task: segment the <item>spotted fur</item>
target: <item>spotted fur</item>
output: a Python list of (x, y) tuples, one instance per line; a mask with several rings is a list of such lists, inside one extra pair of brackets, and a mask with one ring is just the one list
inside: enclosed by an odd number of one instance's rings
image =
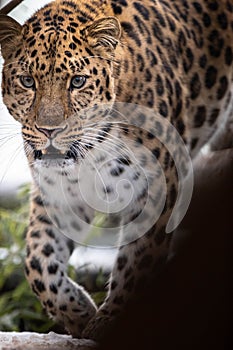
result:
[[(11, 115), (21, 123), (26, 152), (34, 180), (32, 193), (30, 222), (27, 235), (26, 275), (32, 288), (50, 315), (62, 322), (72, 335), (98, 338), (102, 333), (102, 328), (122, 309), (132, 293), (144, 285), (147, 275), (155, 271), (159, 263), (163, 262), (168, 252), (170, 236), (165, 234), (165, 227), (177, 197), (178, 183), (174, 161), (159, 137), (174, 144), (176, 139), (165, 125), (166, 119), (176, 128), (193, 157), (207, 141), (212, 138), (225, 126), (232, 125), (233, 4), (227, 0), (200, 0), (196, 1), (178, 0), (145, 0), (141, 1), (127, 0), (57, 0), (38, 11), (22, 26), (7, 16), (0, 15), (0, 39), (4, 64), (2, 86), (3, 99)], [(106, 184), (103, 189), (99, 183), (98, 191), (112, 199), (116, 196), (116, 185), (120, 179), (128, 179), (134, 190), (133, 201), (124, 211), (120, 219), (122, 224), (130, 222), (137, 217), (145, 204), (147, 193), (146, 179), (150, 178), (151, 190), (149, 194), (151, 206), (147, 213), (157, 213), (160, 204), (162, 176), (158, 166), (158, 160), (166, 179), (167, 193), (164, 208), (158, 221), (140, 238), (120, 247), (110, 280), (108, 297), (98, 311), (92, 299), (84, 289), (69, 279), (66, 272), (66, 264), (70, 254), (69, 240), (60, 232), (83, 232), (85, 224), (91, 223), (96, 212), (82, 201), (80, 192), (76, 184), (85, 179), (85, 174), (93, 175), (93, 170), (88, 161), (92, 156), (96, 165), (102, 163), (101, 176)], [(113, 113), (110, 119), (107, 114), (112, 111), (116, 102), (141, 105), (155, 112), (161, 119), (149, 119), (147, 114), (135, 113), (131, 106), (128, 114), (131, 122), (136, 119), (136, 126), (128, 126), (121, 120), (116, 127)], [(83, 221), (83, 226), (73, 219), (62, 198), (57, 186), (61, 181), (67, 197), (78, 215)], [(140, 235), (144, 222), (135, 223), (132, 234)], [(129, 188), (125, 185), (121, 201), (127, 201)], [(76, 177), (82, 163), (85, 170), (81, 178)], [(125, 145), (132, 144), (133, 154), (128, 154)], [(87, 107), (91, 111), (87, 116), (84, 111)], [(108, 109), (101, 109), (102, 104), (107, 104)], [(136, 165), (134, 155), (139, 161)], [(49, 146), (51, 137), (53, 144)]]

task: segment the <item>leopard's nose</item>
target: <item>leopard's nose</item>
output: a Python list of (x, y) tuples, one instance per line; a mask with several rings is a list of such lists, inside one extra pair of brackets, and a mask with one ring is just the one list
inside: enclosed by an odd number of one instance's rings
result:
[(40, 132), (44, 134), (46, 137), (50, 138), (54, 138), (56, 135), (64, 130), (65, 130), (66, 126), (66, 125), (59, 126), (55, 127), (40, 127), (36, 125), (35, 124), (36, 129)]

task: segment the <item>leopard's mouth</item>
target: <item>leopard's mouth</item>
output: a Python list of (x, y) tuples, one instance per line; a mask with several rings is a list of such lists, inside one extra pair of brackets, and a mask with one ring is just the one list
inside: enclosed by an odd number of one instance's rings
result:
[(67, 152), (63, 153), (59, 150), (52, 146), (49, 146), (45, 151), (39, 150), (35, 150), (33, 151), (35, 160), (60, 160), (58, 159), (66, 160), (71, 159), (75, 161), (77, 161), (77, 160), (80, 156), (77, 151), (75, 152), (70, 148)]
[(60, 150), (51, 145), (47, 148), (44, 150), (33, 150), (34, 158), (36, 160), (47, 160), (45, 161), (52, 160), (72, 160), (77, 162), (79, 159), (83, 159), (87, 150), (91, 149), (94, 146), (91, 144), (86, 145), (85, 150), (84, 149), (80, 149), (79, 144), (76, 142), (72, 144), (66, 152), (63, 152)]

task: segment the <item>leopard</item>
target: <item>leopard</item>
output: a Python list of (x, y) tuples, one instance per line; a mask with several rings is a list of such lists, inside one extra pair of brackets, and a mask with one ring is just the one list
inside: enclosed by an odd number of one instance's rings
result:
[[(30, 203), (30, 218), (26, 238), (25, 274), (29, 284), (47, 312), (55, 321), (60, 322), (73, 337), (83, 337), (99, 340), (137, 290), (148, 288), (151, 275), (155, 276), (167, 260), (173, 233), (167, 229), (179, 196), (181, 173), (186, 177), (193, 159), (208, 142), (215, 144), (225, 130), (232, 136), (233, 94), (232, 88), (233, 68), (233, 3), (226, 0), (56, 0), (40, 9), (22, 25), (8, 15), (0, 15), (0, 42), (3, 59), (2, 88), (3, 100), (9, 112), (21, 125), (24, 148), (33, 179)], [(109, 281), (106, 299), (98, 308), (89, 293), (80, 285), (68, 276), (67, 265), (72, 249), (72, 241), (84, 242), (96, 217), (96, 212), (104, 214), (104, 229), (106, 241), (112, 235), (118, 251)]]

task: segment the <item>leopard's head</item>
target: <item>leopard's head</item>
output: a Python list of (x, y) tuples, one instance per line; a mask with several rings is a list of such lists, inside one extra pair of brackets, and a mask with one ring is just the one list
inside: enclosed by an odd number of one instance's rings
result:
[(2, 55), (4, 59), (2, 86), (3, 99), (11, 115), (21, 123), (25, 147), (29, 158), (40, 159), (43, 154), (53, 154), (76, 161), (90, 149), (101, 133), (102, 139), (109, 131), (109, 123), (103, 111), (99, 106), (106, 104), (111, 107), (115, 100), (115, 84), (121, 49), (121, 28), (118, 20), (112, 16), (95, 15), (81, 16), (79, 9), (65, 8), (52, 3), (39, 11), (22, 26), (14, 20), (8, 16), (0, 15), (0, 40)]

